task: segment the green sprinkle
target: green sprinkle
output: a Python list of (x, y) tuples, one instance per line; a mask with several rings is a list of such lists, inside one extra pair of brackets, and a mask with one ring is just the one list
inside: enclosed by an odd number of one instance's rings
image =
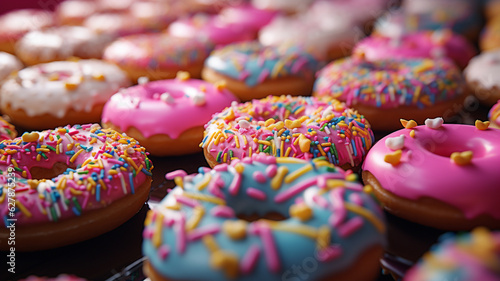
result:
[(83, 211), (82, 210), (82, 209), (80, 205), (75, 197), (70, 198), (72, 199), (73, 203), (79, 212)]

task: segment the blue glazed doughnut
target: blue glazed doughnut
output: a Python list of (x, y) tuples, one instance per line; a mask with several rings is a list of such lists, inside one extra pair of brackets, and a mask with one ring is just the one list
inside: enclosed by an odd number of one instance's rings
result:
[[(143, 268), (152, 281), (161, 280), (296, 280), (307, 275), (310, 280), (320, 280), (324, 278), (332, 278), (340, 280), (370, 280), (379, 273), (378, 261), (384, 244), (385, 222), (379, 206), (367, 192), (370, 188), (357, 184), (355, 174), (336, 168), (327, 161), (317, 158), (311, 161), (289, 158), (280, 158), (259, 154), (252, 157), (234, 161), (230, 165), (220, 164), (213, 169), (201, 168), (199, 174), (188, 175), (183, 171), (177, 171), (167, 174), (167, 179), (175, 179), (177, 185), (161, 202), (158, 206), (149, 212), (145, 222), (143, 251), (148, 260)], [(281, 221), (262, 219), (250, 222), (237, 218), (241, 216), (255, 214), (262, 217), (274, 211), (288, 218)]]
[(264, 46), (257, 42), (245, 42), (230, 45), (212, 52), (205, 62), (204, 68), (202, 72), (202, 78), (207, 81), (213, 83), (223, 80), (227, 81), (227, 88), (241, 99), (245, 101), (258, 98), (263, 98), (269, 95), (310, 95), (316, 72), (321, 64), (310, 54), (298, 47), (285, 45), (279, 46)]

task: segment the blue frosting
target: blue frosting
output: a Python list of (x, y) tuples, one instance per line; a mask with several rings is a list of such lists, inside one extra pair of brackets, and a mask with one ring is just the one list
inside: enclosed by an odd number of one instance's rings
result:
[(205, 62), (205, 67), (209, 68), (224, 75), (240, 81), (244, 81), (247, 85), (252, 87), (257, 85), (270, 78), (285, 77), (291, 76), (306, 79), (314, 79), (314, 74), (320, 68), (320, 63), (310, 54), (295, 46), (282, 46), (278, 47), (270, 46), (265, 47), (256, 42), (246, 42), (244, 43), (232, 44), (215, 51), (209, 56)]
[[(234, 196), (230, 194), (228, 187), (238, 173), (232, 163), (226, 171), (207, 171), (213, 181), (219, 176), (224, 185), (220, 190), (224, 195), (227, 206), (233, 208), (236, 214), (256, 214), (263, 216), (271, 212), (277, 212), (289, 218), (282, 221), (266, 224), (293, 227), (306, 227), (316, 229), (327, 226), (330, 231), (329, 239), (330, 247), (340, 248), (342, 252), (340, 256), (327, 261), (321, 261), (318, 255), (318, 242), (313, 238), (292, 232), (276, 229), (271, 229), (280, 265), (278, 270), (273, 272), (266, 257), (263, 242), (260, 236), (253, 231), (261, 221), (249, 223), (246, 232), (246, 238), (239, 240), (232, 240), (221, 227), (226, 220), (237, 221), (237, 218), (224, 218), (214, 216), (211, 212), (217, 205), (207, 201), (197, 200), (206, 212), (194, 230), (212, 226), (220, 227), (220, 231), (212, 235), (219, 249), (233, 254), (238, 258), (239, 264), (250, 247), (257, 245), (260, 251), (256, 264), (248, 274), (239, 273), (237, 280), (295, 280), (307, 277), (313, 280), (334, 274), (355, 262), (359, 256), (372, 246), (385, 244), (385, 227), (383, 215), (379, 207), (370, 195), (364, 192), (362, 186), (354, 181), (354, 177), (322, 160), (308, 161), (288, 158), (278, 159), (269, 156), (265, 157), (258, 155), (251, 162), (249, 158), (236, 162), (243, 165), (242, 180), (238, 193)], [(153, 236), (158, 235), (156, 216), (161, 213), (164, 217), (163, 221), (184, 215), (187, 222), (194, 216), (193, 208), (181, 203), (179, 210), (173, 210), (165, 207), (175, 205), (177, 196), (188, 193), (202, 194), (211, 198), (215, 197), (208, 187), (200, 191), (196, 188), (205, 178), (205, 173), (184, 177), (183, 188), (178, 186), (163, 199), (159, 206), (150, 212), (146, 225), (143, 246), (143, 251), (156, 271), (169, 278), (179, 280), (231, 280), (223, 270), (212, 268), (210, 264), (211, 253), (202, 240), (187, 241), (184, 254), (178, 251), (177, 222), (169, 226), (164, 223), (161, 230), (161, 244), (155, 246)], [(313, 168), (289, 183), (283, 182), (279, 189), (273, 189), (270, 183), (271, 177), (264, 171), (271, 165), (288, 168), (289, 174), (298, 169), (308, 166)], [(362, 218), (362, 225), (352, 233), (342, 237), (338, 229), (334, 228), (330, 222), (332, 218), (339, 215), (342, 210), (347, 213), (339, 227), (356, 217)], [(332, 191), (343, 188), (343, 201), (351, 205), (363, 202), (358, 206), (374, 217), (372, 221), (352, 211), (332, 204)], [(288, 215), (290, 207), (298, 202), (305, 203), (312, 211), (312, 217), (304, 221)], [(307, 189), (294, 195), (282, 202), (276, 203), (274, 199), (278, 195), (307, 181), (313, 182)], [(252, 187), (266, 193), (267, 200), (259, 200), (247, 195), (246, 190)], [(258, 184), (253, 175), (261, 170), (266, 178), (266, 182)], [(329, 204), (326, 208), (314, 203), (312, 197), (321, 197)], [(163, 259), (157, 249), (166, 246), (170, 249), (168, 255)], [(316, 182), (321, 182), (327, 178), (328, 185), (320, 188)], [(344, 187), (336, 187), (340, 181)], [(258, 157), (268, 160), (261, 162)]]

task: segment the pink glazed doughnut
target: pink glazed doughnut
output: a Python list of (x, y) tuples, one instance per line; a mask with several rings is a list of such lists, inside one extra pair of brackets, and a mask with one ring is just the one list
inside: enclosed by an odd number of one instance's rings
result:
[(203, 125), (208, 122), (213, 114), (232, 104), (237, 98), (222, 85), (214, 85), (198, 79), (189, 79), (189, 75), (185, 72), (179, 72), (176, 79), (162, 80), (146, 83), (139, 81), (140, 85), (128, 88), (117, 93), (104, 106), (102, 118), (103, 127), (110, 128), (123, 132), (139, 141), (151, 154), (160, 156), (189, 154), (202, 151), (198, 146), (203, 136)]
[(225, 8), (220, 12), (218, 17), (224, 22), (233, 25), (238, 25), (242, 27), (247, 30), (251, 30), (256, 33), (263, 27), (268, 24), (274, 19), (278, 12), (270, 10), (263, 9), (259, 9), (247, 4), (235, 6), (230, 6)]
[(443, 124), (443, 118), (426, 119), (425, 125), (419, 126), (412, 120), (404, 123), (406, 128), (395, 132), (385, 137), (375, 144), (366, 157), (363, 167), (363, 180), (374, 187), (375, 194), (386, 210), (398, 216), (417, 223), (447, 230), (458, 230), (471, 229), (477, 226), (484, 226), (492, 228), (500, 228), (500, 210), (498, 206), (500, 174), (498, 170), (500, 163), (500, 130), (488, 128), (489, 122), (476, 121), (476, 126), (456, 124)]
[(256, 37), (255, 31), (248, 29), (243, 25), (234, 24), (225, 22), (219, 16), (199, 13), (189, 18), (180, 19), (172, 23), (168, 28), (167, 33), (175, 37), (186, 38), (192, 38), (212, 43), (217, 46), (222, 46), (237, 42), (248, 41), (255, 39)]
[(421, 31), (405, 34), (397, 34), (393, 37), (375, 36), (368, 37), (360, 41), (355, 47), (353, 51), (353, 56), (358, 56), (363, 55), (368, 61), (390, 59), (427, 58), (438, 58), (447, 57), (451, 59), (462, 69), (466, 67), (469, 61), (476, 53), (475, 49), (465, 38), (460, 35), (452, 33), (450, 30), (440, 30), (436, 31)]
[(488, 116), (489, 119), (492, 127), (500, 129), (500, 99), (490, 110)]

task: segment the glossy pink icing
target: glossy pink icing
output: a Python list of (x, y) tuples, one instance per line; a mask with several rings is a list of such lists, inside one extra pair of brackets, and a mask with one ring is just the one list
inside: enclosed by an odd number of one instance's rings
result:
[(461, 69), (465, 68), (470, 60), (476, 53), (474, 47), (463, 37), (448, 30), (441, 30), (437, 31), (421, 31), (405, 34), (400, 34), (393, 37), (375, 36), (371, 36), (364, 39), (359, 42), (353, 51), (354, 54), (364, 53), (366, 60), (377, 60), (393, 58), (435, 58), (450, 57)]
[(103, 110), (102, 122), (110, 122), (119, 127), (122, 131), (126, 131), (129, 127), (134, 127), (140, 131), (144, 137), (148, 137), (159, 134), (165, 134), (174, 139), (179, 137), (183, 132), (191, 128), (203, 125), (208, 122), (213, 114), (232, 104), (230, 103), (238, 99), (227, 90), (218, 88), (207, 82), (196, 79), (183, 80), (177, 79), (167, 79), (131, 87), (121, 91), (113, 96), (106, 104)]
[[(497, 142), (500, 138), (500, 130), (495, 129), (479, 130), (474, 126), (454, 124), (446, 124), (437, 129), (432, 129), (426, 126), (415, 126), (415, 139), (410, 136), (411, 129), (403, 129), (392, 133), (377, 142), (369, 152), (363, 165), (363, 170), (371, 172), (378, 180), (383, 188), (401, 197), (414, 200), (423, 197), (430, 197), (444, 202), (461, 210), (467, 218), (474, 218), (483, 214), (489, 215), (496, 219), (500, 219), (500, 210), (498, 206), (500, 175), (498, 168), (500, 164), (500, 147)], [(394, 166), (384, 161), (385, 155), (395, 152), (385, 145), (386, 139), (400, 136), (404, 134), (404, 146), (402, 150), (401, 162)], [(454, 152), (470, 151), (474, 153), (470, 164), (461, 166), (454, 163), (450, 160), (450, 155)]]
[(222, 10), (219, 15), (220, 19), (225, 22), (232, 25), (240, 25), (247, 29), (257, 31), (264, 26), (271, 22), (274, 17), (279, 13), (271, 10), (260, 9), (256, 8), (251, 5), (247, 5), (243, 4), (238, 6), (230, 6)]
[[(144, 149), (135, 140), (110, 129), (101, 129), (98, 124), (68, 126), (40, 132), (32, 132), (30, 136), (19, 137), (11, 141), (4, 141), (0, 143), (0, 151), (3, 155), (0, 159), (0, 185), (2, 189), (0, 196), (0, 214), (3, 218), (9, 213), (8, 186), (9, 179), (13, 179), (15, 183), (16, 206), (18, 210), (12, 218), (17, 219), (17, 225), (31, 225), (62, 220), (77, 216), (90, 210), (100, 209), (125, 196), (131, 196), (151, 174), (152, 165), (147, 157)], [(50, 169), (58, 162), (63, 163), (74, 169), (69, 169), (64, 173), (54, 178), (31, 182), (32, 177), (30, 171), (31, 167), (38, 167)], [(15, 153), (7, 154), (7, 150)]]
[(255, 39), (255, 31), (247, 29), (242, 25), (233, 24), (224, 22), (222, 19), (214, 15), (202, 14), (197, 14), (189, 18), (180, 19), (172, 23), (169, 27), (167, 32), (172, 36), (184, 38), (196, 38), (211, 42), (217, 45), (226, 45), (232, 43), (244, 41), (249, 41)]

